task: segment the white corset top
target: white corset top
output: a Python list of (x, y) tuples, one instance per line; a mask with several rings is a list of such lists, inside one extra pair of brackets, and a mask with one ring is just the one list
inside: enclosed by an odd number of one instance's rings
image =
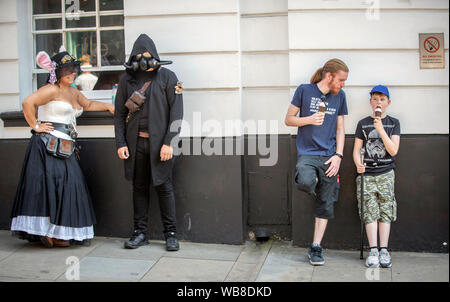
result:
[[(61, 100), (55, 100), (43, 105), (38, 107), (38, 120), (59, 123), (67, 124), (71, 124), (76, 128), (76, 118), (82, 115), (83, 109), (77, 109), (73, 108), (71, 104), (65, 101)], [(52, 135), (66, 139), (71, 139), (68, 135), (61, 132), (55, 130), (51, 132)]]

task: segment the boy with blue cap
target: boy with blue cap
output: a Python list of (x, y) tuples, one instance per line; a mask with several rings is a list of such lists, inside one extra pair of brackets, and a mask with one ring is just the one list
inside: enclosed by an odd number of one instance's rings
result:
[[(361, 176), (359, 175), (356, 180), (359, 214), (364, 223), (370, 247), (370, 253), (366, 260), (366, 267), (392, 267), (391, 256), (387, 250), (391, 223), (396, 220), (397, 205), (394, 192), (395, 172), (395, 158), (399, 150), (400, 138), (400, 125), (399, 120), (387, 115), (386, 111), (391, 102), (388, 88), (382, 85), (376, 85), (370, 92), (370, 103), (373, 114), (359, 121), (356, 129), (353, 153), (353, 159), (359, 174), (364, 173), (364, 213), (361, 217), (361, 202), (360, 198)], [(364, 148), (364, 163), (360, 160), (360, 148)], [(380, 251), (377, 243), (378, 231), (380, 238)]]

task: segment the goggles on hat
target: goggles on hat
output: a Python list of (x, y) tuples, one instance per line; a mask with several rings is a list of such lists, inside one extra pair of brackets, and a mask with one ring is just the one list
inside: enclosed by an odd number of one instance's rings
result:
[(69, 62), (77, 60), (72, 56), (70, 55), (65, 55), (61, 60), (61, 64), (65, 64)]

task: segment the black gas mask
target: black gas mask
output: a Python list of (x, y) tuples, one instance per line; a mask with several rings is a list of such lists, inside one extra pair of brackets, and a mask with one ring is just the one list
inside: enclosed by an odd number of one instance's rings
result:
[(135, 55), (131, 61), (131, 65), (129, 65), (125, 63), (124, 66), (129, 69), (133, 69), (131, 70), (136, 71), (139, 69), (143, 71), (147, 71), (150, 68), (154, 68), (152, 69), (157, 70), (160, 66), (164, 65), (168, 65), (174, 63), (171, 61), (158, 61), (157, 59), (153, 58), (151, 54), (147, 52), (144, 52), (146, 53)]

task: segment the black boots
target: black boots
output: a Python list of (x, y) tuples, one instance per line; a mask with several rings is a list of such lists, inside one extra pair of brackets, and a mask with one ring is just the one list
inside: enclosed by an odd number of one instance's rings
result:
[(166, 250), (169, 251), (178, 251), (179, 249), (179, 244), (176, 235), (177, 234), (173, 232), (169, 232), (165, 234), (166, 242)]
[(125, 242), (124, 244), (124, 248), (131, 249), (135, 249), (141, 246), (149, 244), (145, 234), (141, 233), (142, 234), (135, 234), (137, 233), (133, 234), (129, 241)]
[[(145, 234), (141, 233), (140, 234), (134, 233), (130, 239), (130, 240), (124, 243), (124, 248), (131, 249), (135, 249), (139, 247), (144, 245), (148, 245), (149, 243)], [(169, 251), (178, 251), (179, 249), (179, 243), (175, 232), (169, 232), (164, 234), (166, 239), (166, 250)]]

